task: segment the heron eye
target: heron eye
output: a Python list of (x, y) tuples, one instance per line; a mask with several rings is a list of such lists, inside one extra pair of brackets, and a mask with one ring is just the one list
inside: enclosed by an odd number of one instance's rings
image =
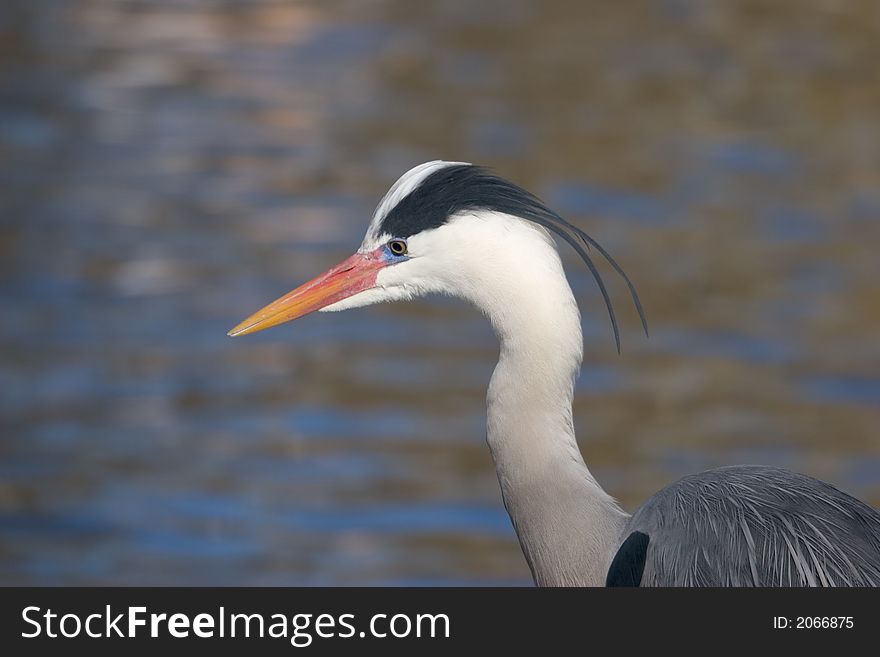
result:
[(407, 243), (403, 240), (396, 239), (391, 241), (387, 244), (390, 250), (393, 254), (397, 256), (401, 256), (407, 253)]

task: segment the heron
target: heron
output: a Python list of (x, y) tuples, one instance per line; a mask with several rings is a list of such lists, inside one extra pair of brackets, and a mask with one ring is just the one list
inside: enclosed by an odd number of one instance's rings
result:
[(554, 235), (570, 245), (589, 268), (605, 303), (618, 353), (621, 349), (618, 324), (609, 292), (590, 254), (600, 254), (625, 282), (647, 335), (648, 328), (635, 286), (614, 258), (592, 237), (554, 212), (536, 196), (490, 170), (470, 163), (436, 160), (411, 168), (391, 187), (376, 208), (360, 247), (351, 257), (254, 313), (229, 332), (232, 337), (249, 334), (319, 311), (330, 312), (438, 294), (467, 300), (488, 318), (500, 344), (499, 359), (488, 385), (486, 440), (493, 459), (505, 506), (536, 586), (880, 586), (880, 512), (821, 480), (775, 467), (748, 465), (723, 467), (688, 476), (661, 489), (631, 516), (603, 489), (588, 469), (575, 438), (572, 407), (574, 384), (582, 363), (581, 315), (563, 268)]

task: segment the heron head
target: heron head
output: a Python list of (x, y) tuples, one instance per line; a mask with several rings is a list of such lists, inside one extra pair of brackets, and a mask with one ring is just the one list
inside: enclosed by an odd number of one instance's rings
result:
[[(409, 170), (393, 185), (377, 207), (359, 251), (326, 272), (286, 294), (241, 322), (228, 333), (233, 336), (245, 335), (281, 324), (315, 311), (335, 311), (438, 293), (460, 297), (485, 307), (505, 280), (528, 275), (530, 270), (550, 267), (562, 272), (550, 230), (574, 247), (593, 273), (604, 297), (617, 339), (617, 325), (607, 291), (586, 250), (593, 246), (625, 277), (621, 269), (594, 240), (551, 210), (532, 194), (481, 167), (459, 162), (431, 161)], [(641, 315), (641, 308), (631, 283), (627, 280)]]

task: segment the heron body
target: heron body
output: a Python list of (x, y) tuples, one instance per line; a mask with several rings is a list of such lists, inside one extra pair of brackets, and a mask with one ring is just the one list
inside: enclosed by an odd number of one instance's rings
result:
[[(632, 555), (645, 561), (641, 585), (666, 586), (880, 586), (880, 517), (876, 510), (824, 482), (782, 469), (763, 466), (728, 466), (686, 477), (654, 495), (627, 523), (625, 534), (641, 533), (649, 538), (647, 551)], [(611, 569), (608, 576), (612, 582), (626, 570)]]
[(493, 458), (505, 505), (536, 584), (543, 586), (880, 586), (880, 512), (819, 480), (774, 468), (750, 466), (723, 468), (687, 477), (657, 493), (630, 517), (590, 474), (576, 442), (572, 414), (573, 388), (583, 359), (580, 312), (567, 280), (551, 232), (573, 247), (592, 271), (606, 304), (619, 349), (617, 323), (610, 297), (588, 251), (595, 250), (625, 279), (644, 325), (644, 316), (633, 284), (600, 245), (520, 187), (468, 163), (432, 161), (413, 168), (398, 180), (378, 205), (360, 248), (349, 259), (263, 308), (233, 329), (230, 335), (241, 335), (268, 328), (314, 311), (336, 311), (388, 301), (406, 300), (434, 293), (455, 296), (470, 302), (487, 316), (500, 342), (500, 354), (487, 394), (487, 442)]

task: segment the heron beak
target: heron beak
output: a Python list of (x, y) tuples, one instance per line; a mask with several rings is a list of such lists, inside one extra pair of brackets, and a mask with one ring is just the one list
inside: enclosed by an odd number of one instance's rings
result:
[(293, 320), (374, 287), (378, 271), (388, 264), (384, 259), (380, 250), (368, 253), (357, 253), (336, 266), (271, 303), (244, 320), (227, 333), (230, 337), (245, 335), (266, 329)]

